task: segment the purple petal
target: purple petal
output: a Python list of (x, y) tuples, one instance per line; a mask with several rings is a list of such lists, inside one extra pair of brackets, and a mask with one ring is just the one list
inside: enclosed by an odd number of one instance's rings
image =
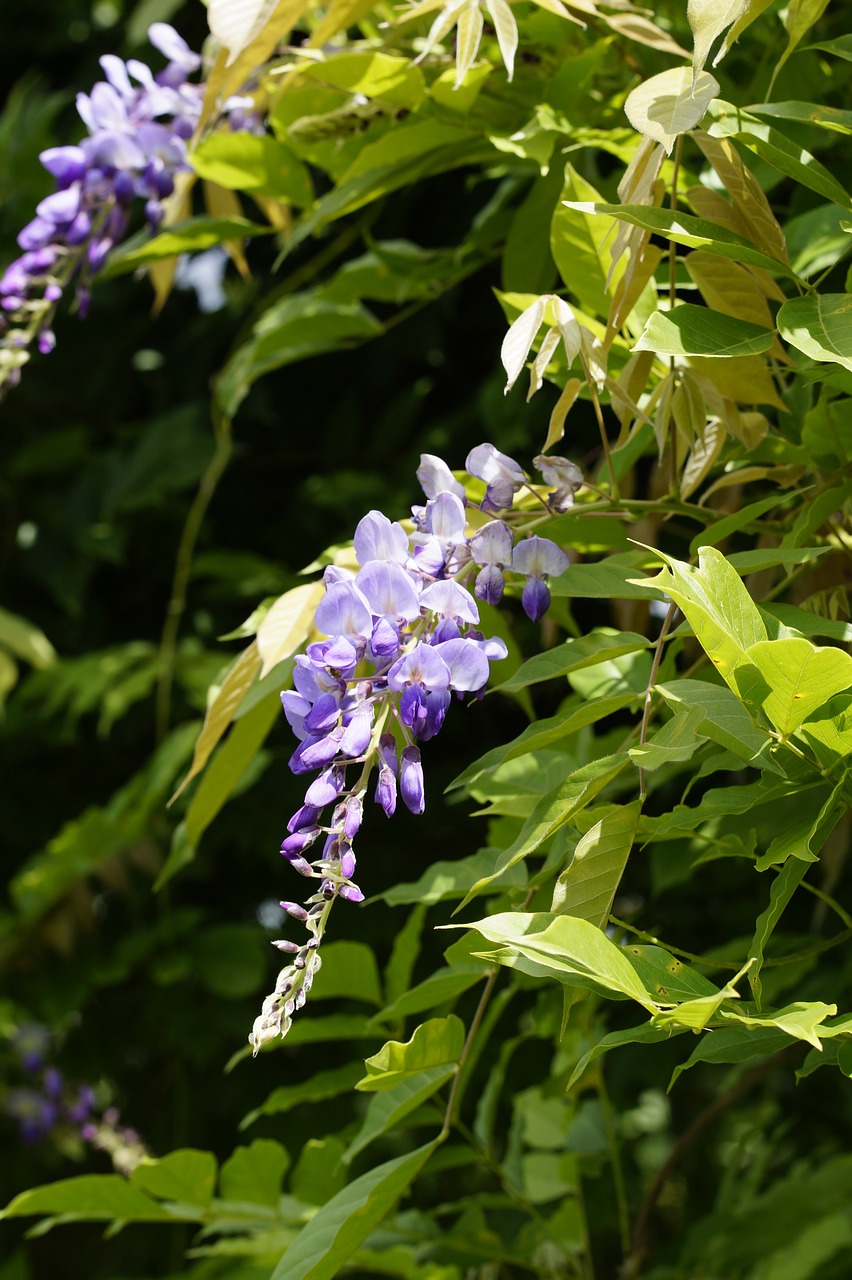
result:
[(315, 621), (318, 630), (329, 636), (341, 636), (366, 640), (371, 633), (373, 623), (369, 605), (362, 594), (352, 582), (336, 582), (328, 586), (325, 596), (317, 608)]
[(421, 605), (443, 618), (450, 618), (460, 621), (475, 624), (479, 622), (479, 613), (474, 598), (459, 583), (452, 581), (442, 581), (430, 585), (421, 595)]
[(464, 504), (454, 493), (442, 492), (427, 503), (424, 521), (424, 528), (439, 539), (456, 542), (464, 540), (466, 521)]
[(61, 146), (47, 149), (40, 154), (39, 158), (43, 166), (55, 179), (61, 188), (69, 187), (74, 181), (82, 181), (86, 174), (87, 166), (86, 153), (78, 146)]
[(356, 577), (356, 585), (363, 594), (375, 616), (384, 616), (394, 621), (412, 621), (419, 617), (420, 605), (414, 583), (398, 563), (375, 560), (367, 562)]
[(344, 732), (340, 745), (340, 749), (343, 754), (353, 758), (363, 755), (370, 743), (374, 714), (372, 703), (362, 703), (360, 707), (356, 710)]
[(359, 564), (363, 566), (374, 560), (395, 562), (404, 565), (408, 556), (408, 538), (400, 523), (393, 523), (379, 511), (373, 510), (359, 522), (354, 535), (354, 547)]
[(446, 664), (433, 647), (420, 643), (412, 650), (393, 664), (388, 673), (388, 686), (395, 691), (404, 690), (406, 686), (418, 684), (429, 690), (446, 689), (450, 682), (450, 673)]
[(480, 565), (489, 565), (505, 568), (512, 564), (513, 537), (511, 530), (502, 520), (492, 520), (480, 528), (471, 538), (470, 545), (474, 561)]
[(495, 565), (488, 564), (481, 569), (475, 581), (474, 592), (476, 597), (491, 605), (499, 605), (504, 593), (505, 579), (501, 569)]
[(542, 579), (537, 577), (530, 577), (524, 587), (522, 595), (522, 605), (527, 615), (533, 622), (537, 622), (546, 612), (550, 604), (551, 598), (550, 591)]
[(460, 692), (475, 692), (482, 688), (487, 682), (489, 674), (489, 665), (487, 657), (477, 642), (461, 638), (445, 642), (435, 647), (451, 671), (450, 688)]
[(415, 746), (409, 746), (404, 749), (401, 756), (400, 775), (400, 792), (407, 808), (414, 814), (421, 814), (424, 810), (425, 806), (423, 773), (419, 749)]
[(439, 493), (446, 492), (453, 494), (463, 502), (465, 501), (465, 493), (463, 485), (455, 478), (447, 464), (441, 459), (434, 455), (428, 454), (422, 454), (416, 476), (426, 496), (431, 499), (436, 498)]
[(552, 541), (534, 535), (520, 542), (515, 548), (512, 559), (512, 570), (522, 574), (542, 578), (561, 575), (569, 566), (569, 560), (565, 553)]

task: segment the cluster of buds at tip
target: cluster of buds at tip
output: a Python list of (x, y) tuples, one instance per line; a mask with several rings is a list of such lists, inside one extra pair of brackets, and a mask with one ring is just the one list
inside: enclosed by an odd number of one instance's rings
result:
[[(444, 461), (424, 454), (417, 473), (427, 501), (413, 508), (413, 533), (374, 510), (361, 520), (353, 537), (358, 572), (331, 566), (324, 572), (325, 594), (317, 608), (313, 625), (321, 638), (296, 657), (292, 689), (281, 694), (284, 713), (299, 742), (289, 762), (293, 774), (313, 774), (301, 806), (291, 818), (280, 851), (297, 873), (320, 883), (305, 905), (281, 903), (288, 915), (305, 926), (310, 936), (304, 945), (281, 940), (274, 944), (293, 958), (266, 999), (249, 1037), (255, 1051), (289, 1030), (293, 1015), (304, 1003), (320, 961), (318, 950), (332, 903), (338, 898), (360, 903), (364, 896), (354, 879), (357, 864), (354, 847), (371, 789), (371, 773), (378, 771), (371, 799), (391, 818), (399, 800), (413, 814), (423, 814), (426, 800), (420, 745), (439, 733), (453, 697), (483, 694), (492, 662), (506, 657), (506, 644), (481, 632), (478, 599), (494, 605), (502, 598), (507, 576), (524, 578), (522, 604), (530, 619), (540, 620), (551, 602), (547, 579), (565, 572), (569, 559), (554, 543), (517, 527), (530, 524), (530, 511), (512, 511), (516, 494), (529, 484), (521, 466), (489, 444), (481, 444), (467, 455), (467, 473), (486, 485), (478, 510)], [(544, 459), (550, 468), (563, 464), (557, 483), (560, 502), (583, 481), (578, 469), (565, 460)]]

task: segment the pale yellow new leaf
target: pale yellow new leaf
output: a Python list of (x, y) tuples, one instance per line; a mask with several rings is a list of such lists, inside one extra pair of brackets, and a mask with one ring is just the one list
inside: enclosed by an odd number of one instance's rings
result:
[(456, 87), (460, 86), (474, 61), (479, 48), (483, 27), (483, 19), (477, 0), (471, 0), (460, 12), (457, 23), (456, 74)]
[(732, 141), (727, 138), (716, 138), (699, 129), (694, 135), (694, 139), (724, 185), (739, 216), (738, 229), (743, 229), (746, 236), (782, 262), (789, 263), (785, 237), (767, 198), (750, 169), (746, 166)]
[(178, 797), (192, 779), (198, 775), (205, 766), (212, 752), (231, 723), (238, 708), (260, 671), (261, 659), (256, 641), (252, 643), (239, 655), (208, 705), (203, 726), (195, 744), (192, 764), (186, 776), (172, 798), (171, 803)]
[(715, 417), (705, 424), (703, 431), (699, 433), (685, 462), (680, 482), (680, 498), (686, 501), (704, 481), (721, 454), (727, 435), (725, 428), (720, 419)]
[(548, 330), (542, 342), (535, 360), (530, 371), (530, 384), (527, 396), (527, 403), (541, 387), (547, 367), (560, 340), (560, 334), (558, 329), (554, 327)]
[(694, 78), (690, 67), (671, 68), (646, 80), (629, 94), (624, 106), (625, 112), (632, 126), (645, 136), (661, 143), (670, 155), (676, 138), (696, 126), (703, 117), (710, 102), (719, 94), (720, 85), (710, 73), (701, 70)]
[(512, 324), (503, 341), (501, 348), (501, 359), (508, 379), (503, 394), (508, 392), (514, 384), (523, 368), (533, 342), (542, 323), (549, 296), (543, 296), (536, 299)]
[(748, 5), (748, 0), (688, 0), (687, 17), (694, 38), (693, 68), (696, 75), (702, 70), (714, 43), (731, 25), (742, 17)]
[(508, 80), (512, 81), (514, 69), (514, 60), (518, 45), (518, 28), (512, 11), (506, 0), (486, 0), (486, 7), (493, 21), (502, 58), (508, 74)]
[(264, 676), (280, 662), (289, 657), (304, 643), (310, 631), (317, 606), (324, 595), (325, 585), (321, 581), (300, 585), (287, 592), (274, 603), (265, 616), (257, 632), (257, 647), (262, 663), (261, 675)]
[(545, 453), (551, 449), (564, 435), (564, 427), (567, 416), (576, 401), (582, 386), (581, 380), (573, 378), (568, 380), (555, 405), (550, 418), (544, 448)]

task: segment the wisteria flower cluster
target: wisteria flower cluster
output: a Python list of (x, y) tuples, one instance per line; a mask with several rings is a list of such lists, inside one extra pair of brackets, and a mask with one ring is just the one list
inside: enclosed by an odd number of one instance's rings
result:
[(48, 1061), (53, 1042), (49, 1030), (41, 1024), (29, 1023), (20, 1026), (12, 1037), (11, 1046), (17, 1064), (29, 1078), (28, 1083), (11, 1087), (2, 1096), (2, 1110), (16, 1123), (21, 1141), (29, 1146), (51, 1138), (64, 1150), (70, 1137), (108, 1154), (115, 1170), (127, 1176), (149, 1153), (135, 1130), (122, 1125), (119, 1111), (113, 1106), (98, 1106), (97, 1091), (88, 1084), (70, 1084), (56, 1066)]
[[(376, 510), (363, 517), (355, 531), (354, 548), (360, 569), (355, 573), (333, 566), (325, 570), (325, 593), (316, 610), (315, 629), (321, 637), (295, 659), (294, 688), (281, 694), (285, 715), (299, 742), (289, 764), (295, 774), (313, 774), (302, 805), (290, 820), (280, 852), (297, 872), (320, 883), (306, 903), (282, 902), (280, 906), (309, 932), (304, 944), (280, 939), (274, 945), (292, 957), (263, 1006), (249, 1038), (255, 1051), (289, 1030), (294, 1013), (303, 1006), (321, 962), (319, 951), (332, 903), (339, 897), (358, 903), (365, 897), (355, 881), (354, 842), (362, 823), (371, 775), (377, 769), (373, 801), (391, 818), (399, 800), (415, 815), (425, 811), (425, 796), (420, 744), (438, 735), (453, 697), (483, 693), (492, 663), (507, 656), (504, 641), (482, 635), (477, 600), (495, 604), (502, 600), (507, 574), (525, 578), (521, 602), (530, 619), (540, 620), (550, 604), (548, 580), (568, 567), (568, 556), (553, 542), (528, 532), (530, 511), (511, 511), (516, 493), (529, 485), (521, 466), (488, 443), (471, 450), (465, 463), (469, 475), (485, 483), (485, 493), (473, 522), (465, 489), (442, 459), (423, 454), (417, 475), (428, 501), (414, 508), (412, 533)], [(545, 480), (561, 482), (545, 503), (553, 510), (565, 510), (566, 490), (583, 483), (578, 469), (566, 460), (538, 458)], [(313, 847), (321, 848), (320, 857), (311, 859)]]
[[(155, 231), (163, 219), (163, 201), (173, 193), (176, 175), (187, 168), (187, 142), (194, 133), (202, 109), (203, 86), (188, 79), (201, 66), (201, 59), (169, 24), (155, 22), (148, 30), (149, 42), (167, 58), (167, 65), (155, 75), (143, 61), (106, 55), (99, 60), (107, 80), (96, 83), (90, 94), (78, 94), (77, 110), (89, 133), (79, 144), (50, 148), (41, 153), (40, 161), (56, 181), (57, 190), (39, 203), (35, 216), (17, 236), (22, 255), (10, 264), (0, 280), (0, 389), (16, 384), (33, 342), (44, 355), (56, 346), (51, 323), (56, 305), (69, 285), (74, 284), (78, 312), (84, 316), (89, 308), (91, 280), (127, 231), (132, 203), (143, 200), (147, 225)], [(225, 109), (232, 127), (253, 127), (246, 99), (232, 99)]]

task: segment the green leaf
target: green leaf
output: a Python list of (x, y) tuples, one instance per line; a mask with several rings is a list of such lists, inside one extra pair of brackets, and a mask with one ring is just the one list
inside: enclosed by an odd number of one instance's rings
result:
[(592, 979), (610, 991), (635, 1000), (653, 1013), (657, 1004), (646, 990), (633, 967), (616, 944), (611, 941), (602, 930), (585, 920), (561, 914), (509, 912), (459, 926), (475, 930), (488, 940), (502, 945), (506, 950), (528, 958), (538, 966), (560, 973)]
[(304, 1227), (272, 1273), (271, 1280), (331, 1280), (390, 1211), (423, 1167), (438, 1144), (436, 1140), (410, 1153), (387, 1162), (363, 1175), (337, 1193)]
[(654, 585), (677, 603), (686, 617), (695, 635), (720, 673), (730, 685), (735, 668), (750, 662), (747, 651), (757, 643), (766, 640), (766, 629), (761, 616), (739, 576), (722, 554), (714, 548), (703, 547), (699, 549), (699, 564), (697, 568), (659, 552), (665, 564), (658, 577), (643, 581), (643, 585)]
[(606, 238), (603, 234), (600, 220), (574, 207), (573, 202), (594, 203), (600, 199), (599, 193), (569, 164), (565, 165), (564, 184), (552, 216), (550, 231), (550, 249), (562, 280), (583, 307), (593, 315), (606, 315), (609, 309), (610, 299), (606, 284), (609, 264), (604, 258)]
[(852, 294), (822, 294), (791, 299), (779, 309), (776, 320), (781, 336), (794, 347), (815, 360), (832, 362), (852, 371)]
[(249, 1113), (241, 1123), (240, 1128), (245, 1129), (262, 1115), (284, 1114), (305, 1103), (324, 1101), (354, 1089), (364, 1071), (359, 1061), (342, 1067), (313, 1074), (306, 1080), (296, 1084), (284, 1085), (274, 1089), (261, 1107)]
[(611, 599), (663, 599), (662, 593), (644, 585), (636, 585), (637, 576), (648, 563), (647, 553), (632, 552), (622, 556), (615, 555), (597, 563), (571, 565), (566, 572), (549, 583), (553, 597)]
[(697, 75), (704, 66), (713, 45), (726, 29), (743, 17), (749, 7), (749, 0), (722, 0), (722, 4), (716, 0), (689, 0), (687, 8), (687, 18), (694, 38), (693, 69)]
[(799, 144), (792, 141), (781, 132), (740, 108), (718, 99), (710, 106), (709, 113), (712, 118), (707, 125), (707, 132), (714, 137), (732, 137), (782, 173), (833, 202), (847, 209), (852, 208), (852, 197), (829, 171)]
[(0, 607), (0, 646), (5, 646), (17, 657), (22, 659), (38, 670), (51, 666), (56, 660), (57, 655), (53, 647), (41, 630), (25, 619)]
[(849, 803), (844, 796), (846, 781), (845, 776), (833, 786), (820, 786), (801, 795), (791, 822), (772, 841), (767, 851), (756, 860), (756, 870), (762, 871), (776, 864), (792, 859), (800, 860), (805, 864), (816, 861), (819, 853)]
[(374, 1022), (381, 1023), (397, 1020), (432, 1009), (454, 999), (481, 981), (486, 970), (482, 963), (457, 964), (437, 971), (422, 982), (401, 993), (396, 1000), (375, 1017)]
[(806, 414), (802, 432), (802, 444), (807, 450), (809, 457), (827, 470), (843, 469), (852, 458), (852, 423), (850, 419), (848, 399), (831, 400), (822, 394), (816, 406)]
[[(765, 750), (772, 740), (757, 728), (748, 712), (733, 692), (727, 686), (711, 684), (705, 681), (688, 679), (676, 679), (656, 686), (656, 690), (670, 705), (683, 706), (702, 712), (699, 722), (702, 734), (734, 753), (747, 762), (755, 761)], [(761, 758), (761, 767), (776, 768), (771, 763)]]
[(361, 1128), (342, 1158), (347, 1165), (362, 1151), (376, 1139), (390, 1130), (430, 1097), (456, 1074), (457, 1068), (454, 1064), (428, 1068), (402, 1080), (391, 1089), (374, 1095), (370, 1100)]
[(66, 1220), (158, 1222), (174, 1221), (176, 1216), (117, 1174), (101, 1174), (58, 1180), (46, 1185), (25, 1191), (15, 1197), (0, 1215), (5, 1218), (28, 1216), (61, 1215)]
[(383, 1000), (377, 963), (372, 949), (364, 943), (353, 941), (326, 942), (322, 951), (322, 966), (312, 988), (311, 999), (342, 997), (359, 1000), (378, 1006), (382, 1006)]
[(445, 1018), (431, 1019), (419, 1026), (408, 1042), (388, 1041), (379, 1052), (365, 1061), (367, 1074), (355, 1087), (365, 1092), (382, 1092), (392, 1089), (398, 1084), (425, 1069), (458, 1062), (464, 1042), (464, 1026), (459, 1018), (452, 1015)]
[(811, 124), (824, 129), (846, 135), (852, 134), (852, 112), (841, 110), (820, 104), (800, 101), (786, 101), (782, 102), (769, 102), (751, 105), (751, 111), (758, 116), (767, 116)]
[(706, 307), (683, 303), (666, 313), (659, 311), (653, 312), (633, 350), (649, 350), (661, 355), (717, 357), (733, 357), (761, 353), (770, 349), (775, 338), (774, 332), (759, 325), (711, 310)]
[(635, 835), (641, 804), (638, 800), (630, 804), (611, 809), (586, 832), (576, 846), (570, 865), (557, 879), (550, 911), (583, 919), (602, 928), (607, 923), (614, 896), (623, 874)]
[(817, 646), (805, 638), (787, 638), (774, 640), (763, 640), (748, 647), (747, 654), (766, 682), (768, 691), (761, 703), (763, 710), (784, 740), (833, 696), (852, 687), (852, 657), (839, 649)]
[(835, 39), (812, 44), (805, 47), (800, 51), (824, 51), (848, 61), (852, 61), (852, 33)]
[(346, 1149), (346, 1143), (335, 1134), (321, 1139), (309, 1138), (302, 1147), (297, 1164), (290, 1178), (290, 1192), (298, 1200), (307, 1204), (321, 1206), (342, 1190), (346, 1182), (346, 1170), (343, 1160)]
[(685, 1029), (670, 1029), (658, 1026), (655, 1022), (647, 1022), (627, 1029), (606, 1034), (589, 1050), (584, 1054), (575, 1067), (567, 1083), (566, 1092), (570, 1092), (576, 1083), (581, 1080), (590, 1065), (599, 1057), (611, 1050), (630, 1044), (656, 1044), (669, 1041), (673, 1036), (684, 1033)]
[(627, 753), (617, 753), (591, 762), (576, 770), (538, 801), (518, 836), (509, 848), (498, 853), (491, 873), (481, 879), (474, 885), (460, 905), (460, 910), (478, 893), (502, 876), (506, 871), (538, 848), (592, 801), (624, 768), (628, 761)]
[(571, 639), (524, 662), (516, 673), (501, 685), (496, 686), (496, 690), (503, 693), (513, 693), (545, 680), (557, 678), (576, 670), (595, 665), (608, 659), (649, 647), (650, 641), (644, 637), (630, 632), (621, 632), (614, 635), (595, 631), (588, 635), (575, 639)]
[(748, 976), (755, 1002), (760, 1008), (762, 997), (761, 973), (766, 945), (777, 923), (807, 871), (807, 863), (791, 857), (784, 865), (774, 879), (771, 887), (769, 904), (757, 919), (753, 938), (749, 948), (749, 958), (753, 963)]
[(421, 949), (423, 928), (426, 914), (426, 903), (419, 902), (409, 914), (405, 924), (395, 935), (391, 953), (384, 971), (385, 994), (387, 1001), (391, 1004), (408, 990), (411, 985), (414, 968)]
[(491, 892), (498, 892), (506, 888), (522, 886), (527, 880), (523, 867), (508, 867), (496, 877), (489, 875), (495, 864), (495, 850), (483, 849), (468, 857), (450, 861), (439, 861), (431, 864), (417, 881), (394, 886), (376, 897), (391, 906), (419, 903), (429, 906), (441, 901), (458, 898), (460, 894), (469, 893), (474, 896), (480, 884)]
[(206, 1207), (212, 1199), (216, 1176), (217, 1162), (211, 1153), (189, 1149), (174, 1151), (159, 1159), (147, 1157), (130, 1174), (130, 1184), (135, 1188), (159, 1199), (175, 1201), (181, 1204)]
[(794, 279), (794, 274), (786, 264), (762, 251), (750, 241), (719, 224), (692, 215), (653, 206), (597, 203), (571, 203), (572, 207), (586, 213), (593, 213), (618, 219), (664, 237), (676, 243), (692, 248), (699, 248), (727, 259), (767, 270), (774, 274)]
[(797, 731), (797, 736), (808, 745), (825, 768), (832, 769), (838, 762), (852, 760), (852, 696), (842, 695), (828, 702), (816, 716), (803, 723)]
[(722, 1011), (722, 1017), (740, 1022), (745, 1026), (752, 1027), (778, 1028), (791, 1038), (803, 1040), (820, 1050), (821, 1044), (817, 1031), (826, 1018), (837, 1014), (837, 1005), (820, 1002), (797, 1002), (780, 1010), (768, 1011), (762, 1018), (730, 1009)]
[(345, 52), (335, 54), (318, 63), (310, 63), (299, 69), (301, 76), (335, 86), (370, 99), (379, 99), (394, 106), (414, 110), (421, 104), (425, 96), (425, 82), (420, 68), (412, 65), (407, 58), (376, 52)]
[(571, 700), (553, 717), (538, 720), (525, 728), (521, 734), (510, 743), (494, 748), (468, 767), (447, 786), (447, 792), (472, 784), (484, 775), (493, 773), (502, 764), (531, 752), (552, 746), (579, 730), (599, 721), (636, 701), (636, 695), (628, 693), (577, 706), (576, 700)]
[(663, 947), (649, 944), (627, 943), (622, 946), (622, 951), (639, 976), (646, 990), (662, 1003), (674, 1003), (715, 996), (719, 989), (697, 970), (677, 958)]
[(186, 253), (199, 253), (228, 241), (271, 234), (274, 228), (255, 223), (241, 217), (220, 218), (198, 216), (174, 223), (169, 228), (150, 238), (134, 239), (112, 253), (107, 264), (98, 274), (99, 279), (109, 279), (126, 274), (146, 265)]
[(790, 1039), (780, 1028), (761, 1025), (745, 1025), (727, 1026), (704, 1032), (689, 1058), (674, 1069), (669, 1085), (670, 1090), (681, 1074), (701, 1062), (716, 1064), (741, 1064), (764, 1059), (789, 1045)]
[(199, 176), (228, 189), (262, 195), (304, 207), (313, 201), (313, 187), (308, 170), (292, 151), (270, 136), (242, 132), (217, 132), (208, 136), (189, 154), (189, 161)]
[(704, 716), (700, 708), (690, 708), (686, 712), (676, 714), (669, 720), (645, 743), (629, 749), (630, 757), (639, 768), (652, 771), (667, 764), (691, 759), (707, 736), (703, 731)]
[(624, 110), (633, 127), (646, 137), (662, 144), (669, 156), (678, 136), (687, 132), (701, 121), (711, 100), (717, 96), (720, 86), (713, 76), (701, 69), (703, 59), (696, 63), (694, 71), (687, 67), (674, 67), (651, 77), (632, 90), (625, 101)]

